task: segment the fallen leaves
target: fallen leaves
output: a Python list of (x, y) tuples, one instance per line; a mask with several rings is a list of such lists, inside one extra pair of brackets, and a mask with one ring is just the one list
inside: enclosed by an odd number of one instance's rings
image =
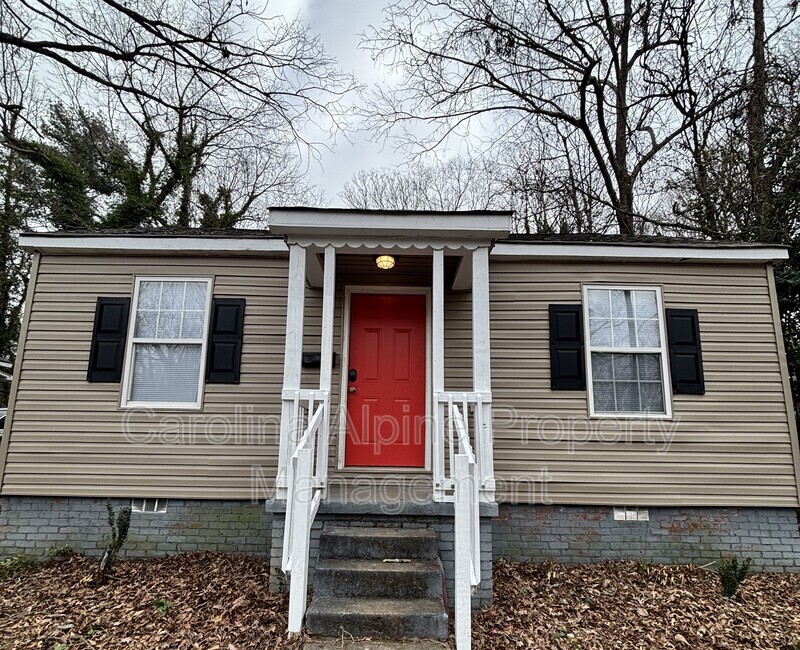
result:
[(507, 563), (501, 561), (494, 564), (494, 606), (475, 617), (473, 624), (473, 647), (477, 649), (584, 650), (687, 650), (739, 650), (743, 648), (782, 650), (800, 650), (800, 574), (761, 574), (749, 575), (741, 586), (736, 599), (722, 597), (718, 574), (693, 566), (660, 566), (629, 562), (615, 562), (575, 566)]
[(95, 587), (85, 578), (96, 573), (96, 559), (74, 556), (62, 562), (15, 574), (0, 581), (0, 649), (5, 650), (41, 650), (91, 648), (101, 650), (121, 649), (138, 650), (241, 650), (296, 647), (285, 637), (287, 602), (286, 595), (269, 593), (269, 560), (254, 557), (208, 553), (191, 553), (144, 561), (119, 561), (106, 585)]

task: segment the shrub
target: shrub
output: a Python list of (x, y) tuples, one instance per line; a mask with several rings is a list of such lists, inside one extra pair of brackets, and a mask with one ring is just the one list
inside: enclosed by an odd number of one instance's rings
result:
[(131, 516), (131, 507), (122, 508), (115, 518), (113, 506), (108, 502), (107, 507), (110, 532), (106, 549), (101, 560), (98, 571), (98, 583), (103, 584), (116, 559), (118, 554), (125, 542), (128, 534)]
[(153, 603), (154, 606), (161, 615), (162, 616), (166, 616), (169, 610), (174, 604), (168, 600), (163, 598), (158, 598)]
[(6, 559), (0, 562), (0, 578), (4, 578), (9, 577), (18, 572), (28, 570), (35, 567), (39, 564), (36, 559), (24, 554), (20, 554)]
[(741, 564), (735, 557), (731, 557), (722, 559), (719, 566), (719, 572), (722, 588), (723, 595), (730, 598), (735, 596), (741, 582), (745, 579), (751, 564), (750, 558), (746, 558)]

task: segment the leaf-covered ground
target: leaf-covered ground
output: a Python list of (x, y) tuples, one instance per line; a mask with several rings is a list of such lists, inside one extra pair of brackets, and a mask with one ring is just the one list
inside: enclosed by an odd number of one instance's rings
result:
[(611, 562), (598, 565), (569, 566), (497, 562), (494, 568), (494, 606), (475, 617), (473, 625), (473, 648), (480, 649), (637, 650), (641, 649), (714, 650), (768, 649), (773, 650), (800, 650), (800, 575), (758, 573), (748, 576), (740, 587), (736, 599), (723, 598), (716, 572), (690, 566), (656, 566), (625, 562)]
[(87, 648), (110, 650), (128, 649), (133, 650), (241, 650), (283, 648), (287, 646), (285, 635), (287, 602), (285, 596), (268, 593), (269, 561), (245, 556), (204, 553), (188, 553), (155, 560), (118, 562), (107, 584), (98, 587), (91, 584), (97, 565), (96, 559), (73, 556), (65, 561), (17, 573), (0, 581), (0, 649), (5, 650), (80, 650)]
[[(473, 625), (474, 649), (641, 650), (739, 650), (743, 649), (800, 650), (800, 575), (753, 574), (744, 581), (735, 600), (722, 597), (717, 573), (690, 566), (667, 567), (630, 563), (575, 566), (497, 563), (494, 570), (495, 606), (475, 617)], [(0, 578), (0, 650), (77, 650), (87, 648), (107, 650), (266, 650), (299, 647), (301, 639), (289, 643), (285, 637), (287, 597), (268, 592), (269, 561), (257, 558), (211, 553), (189, 553), (156, 560), (119, 562), (106, 586), (92, 585), (97, 560), (78, 556)]]

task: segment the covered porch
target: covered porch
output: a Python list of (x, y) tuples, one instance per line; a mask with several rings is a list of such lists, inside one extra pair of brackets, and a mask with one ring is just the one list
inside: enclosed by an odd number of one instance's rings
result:
[(280, 440), (275, 508), (285, 511), (281, 567), (291, 578), (290, 631), (300, 631), (306, 606), (312, 530), (318, 511), (353, 517), (395, 514), (448, 517), (454, 533), (453, 600), (461, 631), (468, 625), (471, 590), (481, 582), (480, 514), (490, 514), (494, 501), (489, 310), (489, 253), (495, 239), (507, 237), (511, 215), (497, 212), (431, 214), (282, 208), (271, 210), (271, 232), (284, 236), (289, 249), (288, 294)]

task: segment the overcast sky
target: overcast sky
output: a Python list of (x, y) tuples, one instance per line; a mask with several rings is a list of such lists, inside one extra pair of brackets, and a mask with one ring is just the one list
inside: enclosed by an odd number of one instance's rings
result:
[[(345, 72), (352, 73), (360, 83), (370, 85), (384, 80), (384, 74), (372, 60), (369, 53), (359, 49), (361, 35), (369, 25), (380, 25), (386, 0), (271, 0), (267, 12), (283, 13), (288, 19), (297, 16), (319, 36), (327, 53), (338, 61), (339, 65)], [(311, 161), (309, 169), (310, 181), (324, 189), (326, 202), (333, 206), (342, 204), (337, 195), (346, 181), (359, 169), (392, 166), (403, 162), (402, 156), (394, 152), (392, 146), (370, 142), (367, 134), (363, 132), (350, 132), (347, 138), (339, 136), (331, 151), (320, 150), (321, 162)]]

